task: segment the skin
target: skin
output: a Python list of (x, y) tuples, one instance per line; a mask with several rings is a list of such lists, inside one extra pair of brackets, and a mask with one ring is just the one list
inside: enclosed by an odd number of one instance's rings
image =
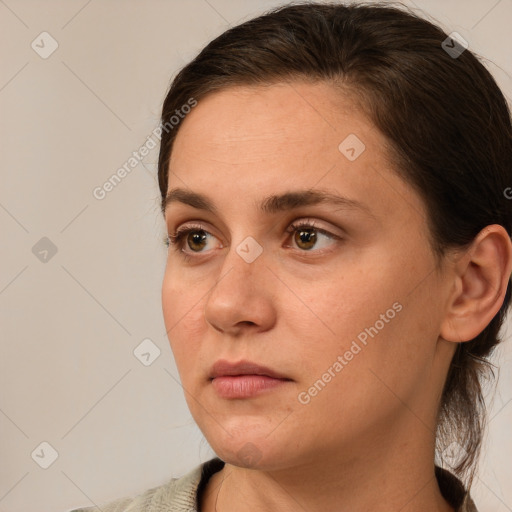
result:
[[(429, 243), (424, 204), (416, 192), (395, 173), (386, 151), (386, 140), (347, 97), (328, 83), (300, 83), (228, 88), (203, 98), (181, 124), (171, 155), (168, 190), (178, 187), (208, 195), (218, 212), (214, 214), (176, 201), (169, 204), (165, 216), (169, 235), (179, 227), (200, 223), (208, 233), (205, 246), (186, 238), (182, 248), (190, 259), (176, 246), (170, 247), (162, 290), (163, 315), (190, 412), (216, 454), (226, 462), (225, 468), (211, 477), (201, 503), (201, 511), (319, 511), (326, 512), (453, 511), (440, 492), (434, 473), (434, 444), (437, 406), (456, 342), (467, 341), (480, 333), (501, 307), (512, 266), (511, 241), (502, 226), (487, 226), (465, 252), (449, 252), (439, 269)], [(247, 399), (223, 399), (216, 394), (209, 378), (210, 368), (217, 359), (250, 360), (280, 372), (292, 380), (272, 391)], [(268, 214), (256, 208), (264, 197), (293, 190), (320, 188), (364, 203), (370, 212), (319, 204)], [(376, 334), (308, 404), (299, 403), (298, 394), (307, 390), (350, 348), (353, 341), (398, 302), (403, 308)], [(295, 220), (314, 220), (316, 226), (340, 237), (341, 241), (318, 233), (312, 249), (287, 227)], [(351, 162), (337, 148), (350, 133), (365, 143), (365, 151)], [(249, 264), (235, 250), (250, 235), (264, 248), (260, 256)], [(250, 443), (252, 457), (244, 457)]]

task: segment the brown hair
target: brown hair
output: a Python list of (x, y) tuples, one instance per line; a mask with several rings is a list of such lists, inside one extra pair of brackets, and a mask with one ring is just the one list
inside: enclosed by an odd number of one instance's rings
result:
[[(512, 234), (512, 203), (503, 193), (512, 182), (512, 131), (510, 113), (505, 98), (491, 75), (472, 52), (466, 49), (455, 59), (441, 46), (448, 36), (440, 27), (401, 8), (385, 4), (305, 4), (285, 6), (229, 29), (207, 45), (174, 79), (163, 104), (162, 124), (192, 97), (198, 101), (209, 93), (235, 85), (266, 84), (291, 80), (330, 81), (355, 95), (368, 116), (388, 140), (396, 171), (420, 194), (426, 205), (433, 250), (439, 263), (447, 248), (465, 248), (486, 225), (499, 224)], [(440, 403), (436, 439), (438, 455), (455, 440), (464, 450), (453, 469), (459, 477), (467, 477), (467, 487), (471, 487), (480, 448), (486, 415), (480, 379), (493, 371), (487, 359), (500, 340), (499, 331), (511, 299), (510, 280), (502, 307), (486, 328), (473, 340), (458, 345), (449, 370)], [(179, 126), (162, 136), (158, 167), (159, 185), (163, 204), (168, 184), (168, 168), (173, 142)]]

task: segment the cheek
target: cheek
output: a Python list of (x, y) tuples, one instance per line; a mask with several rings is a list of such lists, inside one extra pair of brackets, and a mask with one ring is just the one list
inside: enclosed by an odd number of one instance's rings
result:
[[(309, 314), (321, 329), (317, 331), (319, 335), (318, 343), (323, 347), (341, 351), (349, 348), (352, 340), (356, 339), (360, 333), (363, 341), (365, 330), (375, 324), (379, 319), (379, 315), (391, 309), (399, 294), (394, 291), (388, 284), (382, 274), (382, 269), (386, 267), (385, 263), (382, 258), (378, 269), (372, 268), (369, 261), (364, 261), (359, 264), (350, 266), (344, 264), (343, 268), (335, 269), (332, 274), (344, 277), (326, 280), (321, 286), (309, 288), (309, 293), (306, 285), (298, 291), (306, 304), (310, 306), (311, 310)], [(395, 311), (391, 310), (387, 316), (394, 316)]]
[(196, 360), (189, 356), (199, 351), (200, 342), (204, 332), (205, 324), (204, 316), (205, 292), (199, 285), (189, 285), (174, 272), (166, 270), (162, 287), (162, 310), (167, 334), (178, 368), (183, 377), (187, 377), (191, 372), (181, 370), (193, 369)]
[(340, 268), (336, 274), (345, 276), (335, 282), (331, 281), (316, 289), (303, 287), (297, 291), (315, 314), (308, 313), (311, 320), (309, 342), (303, 336), (301, 348), (305, 371), (310, 382), (314, 382), (331, 369), (331, 373), (344, 374), (345, 378), (333, 379), (332, 389), (340, 386), (339, 393), (345, 386), (349, 387), (353, 398), (373, 386), (377, 376), (383, 376), (399, 391), (405, 391), (428, 367), (429, 354), (433, 349), (436, 324), (431, 298), (437, 293), (425, 278), (431, 270), (430, 261), (388, 250), (363, 259), (349, 267)]
[(174, 258), (169, 257), (165, 271), (162, 286), (162, 308), (168, 334), (172, 333), (175, 329), (184, 325), (192, 325), (188, 318), (190, 313), (194, 314), (196, 307), (200, 305), (201, 299), (205, 294), (208, 289), (204, 281), (198, 280), (193, 280), (185, 278), (183, 270)]
[[(342, 431), (349, 438), (366, 429), (371, 430), (374, 425), (389, 422), (403, 409), (403, 402), (409, 403), (410, 399), (426, 381), (428, 355), (417, 345), (424, 340), (418, 339), (414, 319), (416, 313), (401, 301), (393, 301), (395, 294), (383, 293), (379, 298), (375, 295), (361, 302), (342, 305), (338, 310), (340, 314), (334, 327), (339, 336), (317, 336), (316, 341), (313, 336), (307, 345), (302, 345), (303, 374), (297, 390), (301, 395), (296, 397), (301, 405), (295, 407), (301, 415), (301, 423), (305, 429), (315, 430), (322, 425), (324, 435), (336, 439)], [(327, 419), (332, 428), (326, 425)]]

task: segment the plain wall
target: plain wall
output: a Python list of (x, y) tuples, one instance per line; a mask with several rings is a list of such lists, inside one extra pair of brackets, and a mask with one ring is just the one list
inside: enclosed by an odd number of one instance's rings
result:
[[(214, 455), (187, 410), (163, 323), (160, 291), (166, 256), (156, 176), (157, 147), (101, 200), (93, 195), (146, 141), (158, 124), (161, 105), (172, 76), (208, 41), (234, 24), (283, 3), (278, 1), (196, 0), (23, 1), (7, 0), (0, 2), (0, 113), (1, 117), (0, 248), (0, 321), (2, 350), (0, 360), (0, 512), (62, 511), (135, 494), (184, 473)], [(447, 31), (458, 31), (469, 43), (470, 48), (490, 60), (488, 67), (506, 94), (512, 98), (512, 2), (508, 0), (436, 1), (418, 0), (414, 4), (440, 22)], [(512, 350), (508, 337), (494, 359), (501, 368), (497, 392), (491, 408), (489, 433), (473, 494), (480, 511), (512, 511), (512, 436)], [(134, 349), (148, 337), (162, 353), (150, 366), (144, 366), (133, 354)], [(43, 441), (55, 448), (59, 457), (45, 470), (37, 462), (51, 454)], [(39, 55), (52, 49), (47, 31), (59, 46), (47, 59)]]

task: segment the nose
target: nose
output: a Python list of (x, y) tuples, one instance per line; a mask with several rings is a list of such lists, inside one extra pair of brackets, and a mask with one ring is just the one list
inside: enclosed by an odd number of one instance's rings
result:
[(267, 267), (264, 252), (255, 260), (249, 263), (236, 252), (236, 247), (232, 246), (224, 260), (217, 280), (207, 297), (204, 312), (206, 322), (219, 332), (236, 336), (249, 329), (257, 332), (269, 330), (276, 322), (275, 286), (275, 277)]

